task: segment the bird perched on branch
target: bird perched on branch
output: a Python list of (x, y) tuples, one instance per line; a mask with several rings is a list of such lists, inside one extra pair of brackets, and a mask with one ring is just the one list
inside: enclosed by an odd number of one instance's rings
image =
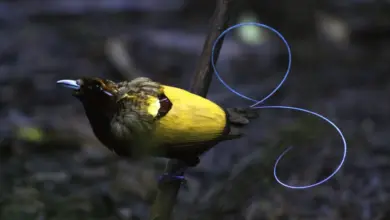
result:
[(75, 80), (58, 80), (58, 84), (73, 90), (73, 95), (81, 101), (95, 136), (108, 148), (120, 156), (137, 159), (148, 156), (162, 157), (176, 159), (183, 162), (189, 167), (196, 166), (199, 162), (199, 156), (221, 141), (238, 138), (242, 135), (239, 128), (249, 123), (249, 119), (257, 117), (257, 112), (253, 109), (238, 108), (224, 109), (207, 99), (179, 88), (163, 85), (148, 78), (140, 77), (133, 80), (116, 83), (110, 80), (97, 78), (83, 78)]

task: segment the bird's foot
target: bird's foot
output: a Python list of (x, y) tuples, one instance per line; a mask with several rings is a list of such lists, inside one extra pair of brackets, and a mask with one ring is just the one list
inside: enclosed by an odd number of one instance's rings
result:
[(187, 181), (184, 176), (184, 174), (188, 167), (184, 164), (180, 164), (183, 162), (178, 160), (178, 163), (176, 164), (171, 165), (168, 172), (164, 172), (159, 178), (158, 182), (160, 186), (169, 183), (180, 183), (184, 188), (188, 188)]
[(163, 184), (165, 183), (178, 181), (182, 183), (180, 184), (187, 185), (187, 182), (183, 174), (171, 173), (165, 173), (159, 177), (159, 184)]

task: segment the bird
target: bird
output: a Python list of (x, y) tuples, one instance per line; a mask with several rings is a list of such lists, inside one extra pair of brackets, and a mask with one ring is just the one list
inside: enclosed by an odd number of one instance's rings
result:
[[(120, 156), (136, 160), (149, 156), (174, 159), (184, 164), (185, 168), (196, 166), (200, 161), (199, 157), (221, 141), (236, 139), (242, 137), (241, 127), (248, 124), (250, 120), (258, 117), (257, 110), (249, 108), (224, 108), (210, 100), (180, 88), (161, 84), (147, 77), (138, 77), (129, 81), (116, 82), (96, 77), (81, 77), (77, 79), (68, 79), (58, 80), (57, 84), (72, 90), (72, 95), (82, 103), (85, 113), (94, 134), (101, 143), (116, 154)], [(179, 171), (164, 176), (183, 178)]]

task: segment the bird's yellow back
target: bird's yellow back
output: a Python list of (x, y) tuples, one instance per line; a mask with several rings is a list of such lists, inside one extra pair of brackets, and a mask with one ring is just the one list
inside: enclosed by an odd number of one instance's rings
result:
[(156, 122), (155, 133), (155, 137), (159, 143), (166, 144), (179, 144), (199, 143), (216, 139), (223, 133), (226, 126), (226, 113), (220, 106), (209, 100), (179, 88), (167, 86), (163, 86), (163, 91), (165, 95), (172, 103), (172, 107), (167, 114)]

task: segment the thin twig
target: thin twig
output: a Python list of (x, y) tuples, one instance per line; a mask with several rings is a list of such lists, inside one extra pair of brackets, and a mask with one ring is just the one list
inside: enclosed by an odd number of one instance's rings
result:
[(126, 46), (124, 40), (118, 37), (119, 38), (110, 38), (106, 41), (105, 48), (105, 52), (107, 57), (112, 64), (117, 69), (124, 79), (125, 80), (131, 80), (139, 76), (140, 76), (137, 71), (133, 62), (127, 51)]
[[(190, 87), (190, 91), (201, 96), (206, 97), (211, 81), (213, 72), (210, 60), (213, 44), (218, 37), (228, 26), (229, 16), (230, 10), (228, 10), (234, 0), (217, 0), (217, 5), (212, 19), (212, 23), (208, 35), (204, 44), (203, 50), (193, 78)], [(177, 195), (181, 185), (181, 181), (172, 181), (172, 182), (161, 184), (151, 210), (150, 220), (167, 220), (171, 219), (171, 215), (175, 204)], [(170, 172), (178, 169), (181, 165), (174, 160), (170, 160), (166, 165), (165, 172)], [(215, 62), (217, 61), (220, 50), (223, 43), (223, 37), (219, 42), (215, 49)]]

